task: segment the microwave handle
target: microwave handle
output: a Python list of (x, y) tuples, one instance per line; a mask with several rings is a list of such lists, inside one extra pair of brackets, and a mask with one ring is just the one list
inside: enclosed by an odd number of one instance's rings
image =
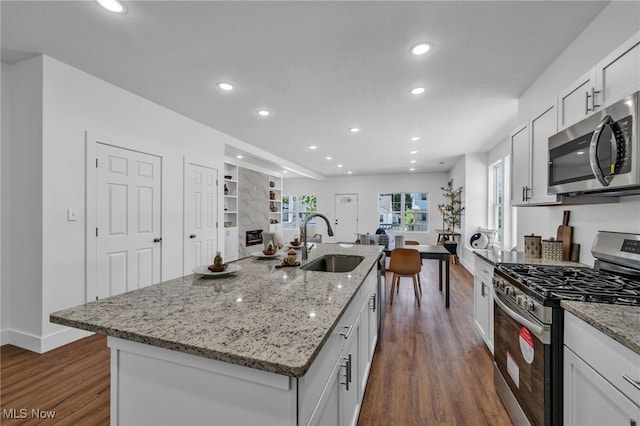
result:
[(613, 131), (614, 137), (614, 141), (612, 141), (612, 148), (614, 152), (613, 158), (616, 160), (610, 165), (610, 175), (605, 176), (600, 167), (597, 155), (597, 149), (602, 131), (608, 126), (614, 125), (614, 122), (610, 115), (606, 115), (602, 120), (592, 136), (589, 148), (589, 158), (591, 169), (598, 181), (604, 186), (609, 186), (610, 183), (615, 173), (615, 166), (618, 161), (618, 153), (616, 141), (618, 137), (617, 132)]

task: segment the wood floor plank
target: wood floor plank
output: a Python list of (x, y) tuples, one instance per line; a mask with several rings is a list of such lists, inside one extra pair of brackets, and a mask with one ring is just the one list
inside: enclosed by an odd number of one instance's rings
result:
[[(451, 265), (451, 308), (445, 310), (443, 293), (438, 291), (438, 269), (436, 261), (425, 261), (421, 275), (423, 292), (421, 308), (416, 305), (411, 279), (403, 280), (393, 306), (387, 305), (383, 336), (375, 355), (358, 422), (359, 426), (487, 425), (498, 426), (512, 424), (494, 390), (492, 357), (473, 326), (473, 277), (460, 265)], [(5, 425), (108, 425), (110, 420), (110, 353), (104, 336), (94, 335), (43, 354), (37, 354), (9, 345), (0, 347), (0, 424)], [(55, 412), (55, 418), (46, 420), (32, 417), (32, 409)], [(27, 410), (27, 419), (8, 419), (7, 414), (9, 409)], [(387, 281), (390, 286), (390, 274)]]

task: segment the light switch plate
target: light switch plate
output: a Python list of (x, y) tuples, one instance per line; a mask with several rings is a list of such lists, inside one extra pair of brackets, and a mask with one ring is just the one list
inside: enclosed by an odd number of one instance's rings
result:
[(68, 209), (67, 212), (67, 220), (70, 221), (78, 221), (78, 210), (76, 209)]

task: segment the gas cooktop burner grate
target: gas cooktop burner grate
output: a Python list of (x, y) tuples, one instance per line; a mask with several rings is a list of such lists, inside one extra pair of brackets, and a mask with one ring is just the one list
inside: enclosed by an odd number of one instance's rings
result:
[(554, 266), (511, 264), (502, 264), (497, 267), (522, 287), (526, 288), (538, 294), (545, 300), (559, 299), (640, 306), (640, 280), (621, 276), (604, 271), (587, 268), (569, 268)]

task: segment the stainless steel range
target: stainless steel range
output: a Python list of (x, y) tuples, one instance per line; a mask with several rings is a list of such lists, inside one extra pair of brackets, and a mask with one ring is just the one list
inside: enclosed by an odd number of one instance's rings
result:
[(631, 234), (600, 231), (593, 244), (592, 253), (596, 259), (594, 268), (520, 264), (497, 264), (494, 275), (494, 335), (495, 386), (514, 424), (562, 425), (562, 379), (563, 311), (559, 304), (563, 300), (567, 300), (640, 306), (640, 234)]

